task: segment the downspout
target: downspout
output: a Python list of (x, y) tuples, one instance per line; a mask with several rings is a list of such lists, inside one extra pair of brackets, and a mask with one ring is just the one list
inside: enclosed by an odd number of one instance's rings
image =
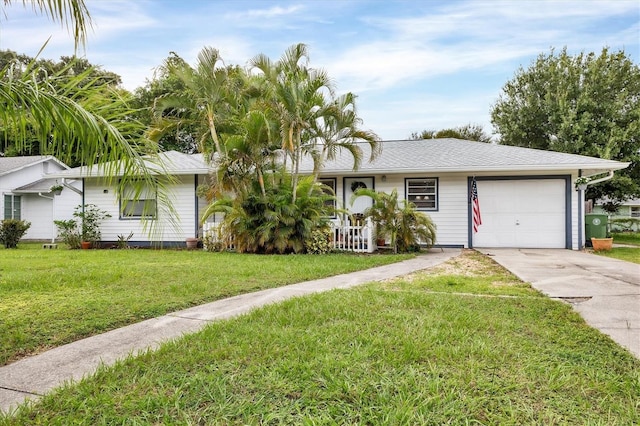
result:
[(51, 244), (54, 244), (56, 235), (55, 228), (56, 228), (55, 223), (55, 196), (49, 197), (42, 194), (44, 193), (38, 192), (38, 195), (43, 198), (52, 200), (52, 225), (53, 223), (52, 229), (52, 233)]
[[(610, 180), (614, 177), (614, 170), (609, 170), (607, 175), (601, 178), (590, 180), (584, 184), (584, 187), (578, 188), (579, 198), (578, 208), (579, 222), (579, 230), (580, 228), (578, 243), (579, 249), (583, 249), (583, 236), (585, 232), (583, 215), (582, 211), (584, 203), (585, 197), (585, 191), (588, 186)], [(582, 170), (579, 171), (579, 177), (585, 177), (582, 174)]]
[(83, 191), (79, 189), (76, 188), (67, 182), (66, 178), (63, 178), (62, 181), (62, 185), (66, 188), (70, 189), (71, 190), (79, 195), (83, 195)]

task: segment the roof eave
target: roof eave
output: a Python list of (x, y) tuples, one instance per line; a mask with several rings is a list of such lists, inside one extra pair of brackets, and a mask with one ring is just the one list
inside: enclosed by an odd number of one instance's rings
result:
[[(506, 167), (504, 166), (472, 166), (463, 168), (459, 167), (415, 168), (417, 169), (401, 168), (372, 168), (360, 169), (356, 171), (352, 169), (322, 169), (320, 175), (333, 174), (347, 175), (352, 174), (410, 174), (430, 172), (454, 173), (487, 172), (539, 172), (552, 171), (583, 170), (620, 170), (628, 167), (631, 163), (615, 163), (613, 164), (568, 164), (546, 165), (514, 165)], [(311, 171), (305, 171), (305, 173), (311, 173)]]

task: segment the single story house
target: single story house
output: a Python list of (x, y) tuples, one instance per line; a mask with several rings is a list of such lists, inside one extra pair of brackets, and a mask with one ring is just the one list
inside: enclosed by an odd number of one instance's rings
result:
[[(161, 205), (157, 205), (151, 215), (143, 206), (156, 203), (159, 198), (154, 190), (147, 190), (133, 203), (120, 197), (116, 181), (106, 179), (104, 168), (84, 166), (61, 172), (54, 173), (49, 176), (64, 181), (71, 179), (79, 179), (82, 183), (82, 196), (81, 203), (85, 205), (92, 204), (103, 210), (111, 216), (103, 221), (100, 228), (103, 243), (108, 244), (117, 242), (119, 238), (132, 235), (129, 244), (143, 246), (150, 245), (175, 246), (184, 245), (186, 238), (198, 237), (201, 233), (200, 217), (207, 205), (206, 201), (196, 195), (197, 187), (205, 182), (211, 171), (209, 164), (205, 161), (202, 154), (185, 154), (174, 151), (160, 153), (160, 160), (166, 173), (173, 176), (173, 182), (166, 188), (167, 196), (171, 201), (175, 214), (168, 213)], [(157, 168), (158, 162), (151, 162), (147, 165), (151, 171)], [(127, 198), (127, 192), (134, 193), (126, 190), (123, 196)]]
[[(324, 165), (320, 178), (333, 189), (343, 205), (355, 213), (362, 212), (371, 202), (361, 197), (353, 206), (349, 202), (354, 190), (362, 186), (386, 192), (396, 188), (400, 197), (412, 202), (422, 211), (430, 215), (437, 226), (437, 245), (447, 247), (504, 247), (581, 249), (584, 245), (584, 192), (575, 188), (574, 182), (580, 176), (598, 176), (626, 168), (628, 163), (569, 154), (447, 138), (424, 140), (395, 140), (382, 142), (382, 152), (374, 162), (365, 162), (354, 172), (352, 158), (347, 153)], [(139, 216), (122, 213), (121, 204), (114, 187), (107, 187), (96, 169), (79, 168), (52, 175), (57, 178), (83, 179), (83, 202), (98, 205), (113, 215), (102, 226), (103, 240), (116, 241), (118, 235), (134, 234), (132, 241), (161, 241), (165, 243), (184, 243), (185, 238), (198, 236), (200, 231), (199, 217), (205, 206), (205, 201), (197, 197), (196, 189), (208, 176), (210, 168), (201, 155), (188, 155), (175, 152), (162, 153), (168, 171), (178, 179), (172, 189), (172, 197), (179, 219), (173, 228), (160, 213), (153, 219), (164, 223), (158, 228), (165, 230), (150, 237), (145, 233)], [(482, 222), (477, 232), (473, 232), (470, 195), (473, 180), (476, 181)], [(312, 172), (311, 159), (303, 165), (303, 171)], [(368, 145), (362, 144), (364, 159), (368, 159)]]
[[(609, 216), (610, 222), (610, 231), (615, 232), (632, 231), (636, 232), (640, 231), (640, 198), (625, 200), (615, 213)], [(593, 209), (592, 213), (607, 214), (597, 202)]]
[(57, 235), (57, 231), (53, 221), (73, 218), (73, 211), (81, 202), (79, 182), (68, 181), (65, 189), (58, 195), (51, 190), (52, 186), (61, 185), (58, 179), (46, 177), (47, 174), (68, 170), (69, 167), (52, 156), (20, 156), (18, 157), (0, 157), (0, 193), (2, 197), (2, 219), (14, 219), (27, 221), (32, 224), (23, 238), (31, 240), (53, 240)]

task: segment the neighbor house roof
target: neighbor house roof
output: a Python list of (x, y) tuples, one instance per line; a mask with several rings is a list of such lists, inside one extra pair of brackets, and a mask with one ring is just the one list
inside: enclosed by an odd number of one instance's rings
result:
[(29, 193), (47, 193), (51, 192), (50, 188), (57, 184), (56, 179), (51, 179), (45, 178), (17, 188), (13, 189), (11, 193), (20, 193), (24, 194)]
[(47, 161), (52, 161), (58, 164), (67, 170), (69, 167), (52, 156), (46, 156), (38, 155), (36, 156), (29, 156), (7, 157), (0, 157), (0, 176), (8, 174), (33, 165)]
[[(171, 175), (180, 175), (205, 174), (209, 173), (210, 169), (202, 154), (186, 154), (175, 151), (162, 152), (156, 157), (147, 156), (145, 159), (146, 165), (150, 170), (158, 172), (165, 172)], [(100, 177), (107, 176), (112, 168), (108, 166), (97, 166), (83, 166), (61, 172), (49, 174), (48, 177), (67, 178)], [(116, 175), (122, 174), (122, 172), (118, 172), (116, 167)]]
[[(382, 141), (382, 153), (372, 162), (368, 162), (370, 152), (369, 145), (365, 143), (359, 144), (364, 153), (358, 173), (421, 173), (426, 171), (435, 172), (487, 172), (510, 171), (554, 171), (583, 169), (586, 175), (625, 168), (630, 164), (621, 162), (571, 154), (448, 138), (440, 139)], [(346, 152), (334, 160), (325, 162), (322, 174), (353, 174), (353, 157)], [(303, 167), (304, 172), (311, 172), (313, 165), (310, 158), (306, 158)]]

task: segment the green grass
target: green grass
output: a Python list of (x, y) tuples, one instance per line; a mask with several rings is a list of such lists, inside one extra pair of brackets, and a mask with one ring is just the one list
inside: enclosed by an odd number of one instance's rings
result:
[(45, 250), (34, 244), (21, 244), (17, 250), (0, 249), (0, 365), (68, 342), (184, 308), (239, 294), (386, 264), (405, 259), (411, 256), (375, 255), (365, 256), (338, 254), (322, 256), (301, 255), (279, 256), (241, 255), (232, 253), (209, 253), (202, 251), (156, 250)]
[(640, 264), (640, 247), (636, 248), (632, 247), (615, 247), (608, 251), (594, 251), (594, 253), (600, 255), (617, 259), (629, 262)]
[(624, 232), (626, 233), (616, 233), (611, 235), (614, 239), (614, 243), (631, 245), (640, 246), (640, 233)]
[(122, 361), (75, 385), (68, 386), (43, 398), (39, 403), (21, 408), (13, 417), (0, 417), (0, 424), (392, 424), (579, 424), (626, 425), (640, 423), (640, 362), (601, 333), (587, 326), (569, 305), (543, 297), (482, 256), (468, 253), (456, 262), (401, 279), (293, 299), (277, 305), (267, 306), (235, 319), (211, 324), (204, 331), (162, 346), (158, 351)]

